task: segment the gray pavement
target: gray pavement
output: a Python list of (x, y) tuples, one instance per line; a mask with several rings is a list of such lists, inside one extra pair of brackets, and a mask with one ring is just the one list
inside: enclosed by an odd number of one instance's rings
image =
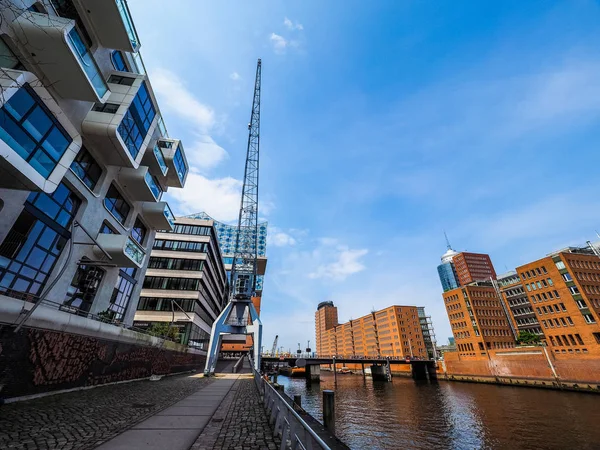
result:
[(219, 406), (235, 384), (239, 376), (233, 375), (214, 379), (207, 388), (202, 389), (143, 421), (100, 446), (97, 450), (161, 450), (165, 449), (174, 450), (189, 450), (196, 440), (198, 436), (209, 422)]

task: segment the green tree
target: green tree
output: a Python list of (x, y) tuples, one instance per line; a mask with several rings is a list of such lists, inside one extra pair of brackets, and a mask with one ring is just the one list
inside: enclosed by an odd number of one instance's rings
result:
[(176, 327), (172, 326), (168, 326), (171, 324), (164, 322), (154, 322), (148, 329), (148, 333), (154, 336), (160, 337), (164, 337), (169, 338), (177, 342), (179, 341), (179, 333)]
[(528, 344), (530, 345), (535, 344), (539, 344), (541, 340), (539, 336), (536, 334), (532, 333), (528, 331), (520, 331), (519, 335), (517, 339), (518, 343), (521, 344)]

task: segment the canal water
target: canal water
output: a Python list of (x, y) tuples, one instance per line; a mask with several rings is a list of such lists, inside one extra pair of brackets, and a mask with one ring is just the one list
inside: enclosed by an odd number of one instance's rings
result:
[(441, 381), (437, 384), (415, 383), (412, 379), (396, 377), (392, 382), (374, 382), (368, 377), (364, 381), (362, 375), (339, 375), (336, 387), (332, 373), (321, 372), (321, 383), (308, 384), (304, 379), (292, 379), (280, 375), (279, 380), (288, 395), (301, 394), (303, 408), (322, 422), (322, 389), (335, 390), (336, 435), (353, 449), (577, 449), (600, 449), (600, 395), (529, 388)]

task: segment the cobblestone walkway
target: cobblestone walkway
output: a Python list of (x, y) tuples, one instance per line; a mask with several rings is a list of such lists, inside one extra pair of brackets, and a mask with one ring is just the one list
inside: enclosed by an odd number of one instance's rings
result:
[(240, 378), (233, 389), (215, 413), (212, 420), (199, 437), (191, 450), (274, 450), (280, 448), (280, 438), (274, 437), (253, 379), (249, 378)]
[(195, 392), (212, 381), (198, 376), (185, 375), (168, 377), (156, 382), (142, 381), (99, 387), (92, 389), (50, 396), (29, 401), (0, 405), (0, 449), (46, 450), (55, 449), (69, 450), (82, 449), (91, 449), (110, 439), (145, 418)]

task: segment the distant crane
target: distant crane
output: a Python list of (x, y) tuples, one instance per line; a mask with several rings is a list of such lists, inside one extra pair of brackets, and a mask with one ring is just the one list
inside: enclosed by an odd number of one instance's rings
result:
[(262, 335), (262, 324), (251, 298), (256, 295), (257, 262), (258, 250), (258, 199), (260, 124), (261, 76), (261, 60), (258, 58), (251, 116), (248, 126), (249, 131), (242, 192), (234, 254), (230, 278), (230, 297), (228, 303), (213, 324), (211, 334), (205, 370), (206, 376), (214, 373), (223, 335), (230, 334), (252, 335), (253, 341), (254, 364), (256, 370), (260, 370), (260, 354)]
[(278, 335), (277, 334), (274, 340), (271, 352), (271, 356), (274, 356), (276, 352), (277, 348), (278, 339)]

